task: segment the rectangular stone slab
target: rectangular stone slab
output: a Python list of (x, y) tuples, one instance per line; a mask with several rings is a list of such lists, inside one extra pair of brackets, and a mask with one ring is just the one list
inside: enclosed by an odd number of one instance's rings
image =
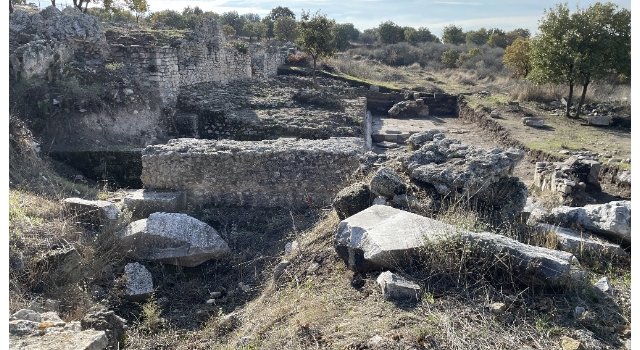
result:
[(355, 271), (367, 271), (387, 268), (391, 269), (405, 266), (427, 242), (437, 242), (443, 240), (454, 240), (460, 243), (482, 248), (487, 255), (504, 254), (509, 255), (515, 263), (515, 268), (529, 275), (536, 281), (542, 281), (548, 284), (563, 284), (569, 281), (572, 273), (579, 264), (574, 256), (570, 253), (525, 244), (501, 235), (485, 232), (478, 233), (464, 230), (439, 221), (383, 205), (375, 205), (340, 222), (334, 241), (334, 246), (338, 254), (345, 262), (349, 268)]

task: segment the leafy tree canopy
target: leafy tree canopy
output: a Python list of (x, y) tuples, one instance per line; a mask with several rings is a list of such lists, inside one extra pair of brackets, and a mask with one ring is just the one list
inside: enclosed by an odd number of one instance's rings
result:
[(311, 17), (310, 13), (303, 11), (299, 25), (300, 36), (296, 43), (302, 48), (302, 50), (311, 56), (313, 60), (313, 71), (314, 89), (318, 87), (316, 76), (316, 68), (317, 60), (326, 57), (332, 57), (336, 51), (336, 47), (332, 31), (332, 29), (335, 24), (335, 20), (329, 19), (318, 11)]
[(452, 24), (447, 26), (443, 29), (442, 40), (444, 43), (457, 44), (463, 44), (466, 40), (466, 36), (461, 27)]

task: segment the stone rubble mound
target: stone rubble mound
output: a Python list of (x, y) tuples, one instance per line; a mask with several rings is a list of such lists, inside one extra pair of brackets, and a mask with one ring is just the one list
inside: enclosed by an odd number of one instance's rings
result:
[(431, 141), (438, 140), (442, 139), (446, 137), (444, 133), (437, 129), (433, 129), (428, 131), (420, 132), (413, 134), (407, 139), (406, 143), (409, 145), (410, 149), (416, 150), (420, 148), (424, 144)]
[(575, 155), (562, 162), (537, 162), (534, 177), (534, 186), (544, 192), (551, 192), (562, 204), (573, 206), (582, 206), (596, 201), (588, 195), (588, 192), (600, 192), (599, 173), (602, 166), (597, 159), (588, 153)]
[(479, 248), (488, 258), (498, 254), (508, 256), (512, 259), (519, 278), (527, 279), (531, 282), (553, 285), (568, 284), (575, 274), (579, 274), (577, 259), (570, 253), (524, 244), (504, 236), (486, 232), (473, 232), (463, 230), (442, 222), (387, 206), (375, 205), (340, 222), (334, 241), (334, 249), (350, 269), (358, 272), (385, 269), (397, 269), (409, 264), (419, 251), (427, 243), (435, 243), (449, 240), (466, 246)]
[(229, 255), (230, 249), (226, 242), (221, 238), (215, 229), (203, 222), (185, 214), (171, 213), (153, 213), (146, 219), (134, 221), (117, 234), (120, 238), (126, 249), (132, 250), (137, 259), (155, 261), (182, 266), (193, 267), (201, 264), (211, 259), (221, 259)]
[(509, 177), (515, 167), (524, 157), (524, 152), (513, 148), (505, 150), (499, 148), (487, 149), (470, 145), (464, 145), (457, 139), (442, 137), (437, 133), (430, 137), (432, 141), (425, 143), (417, 150), (409, 154), (403, 166), (411, 178), (434, 187), (438, 194), (443, 196), (452, 195), (465, 195), (470, 199), (474, 198), (487, 208), (495, 208), (502, 219), (507, 219), (520, 213), (525, 205), (528, 192), (525, 185), (516, 178)]
[(338, 98), (335, 96), (326, 92), (316, 90), (307, 89), (301, 90), (293, 94), (292, 99), (296, 102), (336, 110), (344, 110), (344, 107)]

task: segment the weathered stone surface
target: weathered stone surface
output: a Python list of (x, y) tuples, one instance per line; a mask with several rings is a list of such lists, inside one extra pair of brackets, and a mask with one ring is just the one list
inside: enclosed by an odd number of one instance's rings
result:
[(171, 213), (153, 213), (146, 219), (134, 221), (118, 233), (124, 245), (132, 250), (139, 259), (164, 262), (165, 263), (191, 267), (196, 266), (210, 259), (220, 259), (231, 253), (228, 245), (218, 234), (216, 230), (205, 223), (185, 214)]
[(612, 296), (613, 294), (613, 289), (610, 283), (608, 278), (606, 276), (599, 279), (595, 284), (594, 282), (593, 288), (597, 291), (604, 294), (605, 295)]
[(146, 218), (151, 214), (155, 212), (183, 212), (186, 208), (186, 194), (183, 192), (158, 192), (150, 190), (141, 189), (130, 191), (123, 200), (123, 210), (129, 210), (132, 214), (132, 220), (137, 220)]
[(371, 199), (371, 192), (368, 185), (364, 183), (355, 183), (341, 190), (336, 196), (332, 204), (339, 218), (342, 220), (363, 210), (370, 206)]
[(208, 203), (219, 205), (245, 205), (263, 207), (288, 207), (305, 208), (311, 205), (329, 205), (336, 193), (348, 184), (348, 177), (360, 168), (359, 159), (364, 149), (363, 140), (356, 138), (331, 138), (327, 140), (301, 140), (287, 139), (252, 141), (177, 139), (165, 145), (148, 146), (143, 152), (142, 158), (143, 168), (141, 178), (146, 188), (161, 190), (186, 191), (189, 204), (198, 205)]
[(554, 232), (557, 238), (559, 249), (576, 254), (586, 251), (603, 255), (628, 256), (628, 253), (622, 249), (619, 245), (599, 240), (586, 232), (579, 232), (572, 229), (554, 226), (547, 224), (539, 224), (537, 225), (547, 232)]
[(539, 127), (543, 127), (544, 125), (544, 119), (542, 118), (538, 118), (524, 117), (526, 118), (522, 118), (522, 121), (523, 125), (528, 126)]
[(569, 280), (573, 269), (572, 264), (576, 265), (577, 259), (570, 253), (527, 245), (506, 237), (486, 232), (476, 233), (462, 230), (450, 225), (428, 218), (386, 206), (375, 205), (339, 223), (334, 243), (335, 250), (351, 270), (364, 271), (401, 266), (427, 242), (437, 242), (443, 240), (452, 240), (481, 249), (486, 255), (504, 254), (512, 259), (520, 277), (551, 284), (563, 284)]
[(499, 209), (490, 215), (500, 215), (499, 220), (508, 220), (519, 214), (525, 204), (528, 193), (525, 186), (516, 178), (509, 178), (515, 166), (524, 158), (524, 152), (516, 149), (504, 150), (497, 148), (487, 150), (479, 147), (464, 145), (454, 138), (442, 138), (426, 143), (408, 156), (403, 166), (410, 173), (410, 177), (424, 183), (433, 185), (438, 193), (443, 196), (452, 195), (463, 195), (468, 196), (466, 200), (475, 199), (482, 201), (481, 205), (487, 208)]
[(47, 77), (49, 72), (56, 67), (60, 67), (70, 61), (73, 56), (73, 49), (66, 45), (57, 41), (49, 40), (36, 40), (25, 44), (16, 49), (12, 55), (10, 55), (10, 60), (15, 74), (28, 81), (37, 78), (43, 78)]
[(66, 207), (77, 215), (79, 220), (87, 224), (98, 225), (96, 226), (112, 227), (118, 224), (122, 214), (120, 210), (116, 208), (113, 204), (107, 201), (97, 200), (87, 200), (79, 198), (67, 198), (62, 201)]
[(22, 309), (9, 316), (11, 317), (9, 319), (10, 321), (15, 320), (25, 320), (35, 322), (41, 322), (41, 317), (40, 313), (37, 312), (29, 309)]
[(43, 273), (46, 273), (58, 283), (62, 285), (79, 282), (84, 276), (86, 271), (82, 263), (82, 258), (80, 254), (75, 248), (68, 247), (49, 251), (36, 262), (37, 269)]
[(607, 115), (588, 115), (588, 124), (593, 125), (607, 126), (610, 125), (611, 120), (611, 116)]
[(112, 310), (104, 309), (98, 306), (91, 309), (87, 312), (81, 321), (81, 325), (83, 329), (94, 329), (100, 331), (104, 331), (108, 340), (108, 346), (109, 346), (115, 349), (119, 348), (119, 343), (123, 338), (127, 329), (126, 320), (119, 316)]
[(133, 300), (145, 300), (153, 291), (153, 281), (151, 273), (140, 263), (134, 262), (136, 263), (130, 263), (125, 266), (125, 274), (127, 291), (126, 292), (127, 297)]
[(435, 140), (425, 144), (418, 150), (411, 153), (403, 165), (411, 172), (410, 177), (433, 185), (440, 194), (445, 195), (453, 191), (473, 193), (482, 188), (505, 177), (512, 173), (514, 168), (524, 157), (524, 152), (516, 149), (503, 150), (498, 148), (487, 150), (479, 147), (463, 145), (457, 139), (446, 138)]
[(424, 105), (424, 100), (421, 105), (416, 101), (402, 101), (395, 104), (388, 112), (389, 116), (394, 118), (407, 117), (429, 117), (429, 107), (426, 105)]
[(442, 139), (446, 137), (444, 133), (437, 129), (433, 129), (428, 131), (420, 132), (412, 134), (407, 140), (406, 143), (409, 145), (410, 149), (416, 150), (420, 148), (424, 144), (431, 141), (438, 140)]
[(547, 219), (547, 222), (556, 224), (565, 227), (571, 227), (577, 224), (584, 229), (611, 239), (631, 243), (631, 201), (615, 201), (605, 204), (591, 205), (587, 205), (583, 207), (573, 207), (561, 206), (553, 209)]
[(586, 191), (593, 192), (599, 192), (601, 189), (598, 178), (601, 166), (597, 159), (588, 152), (582, 152), (579, 154), (573, 155), (563, 162), (537, 162), (534, 175), (534, 180), (533, 185), (537, 188), (545, 192), (549, 192), (563, 204), (573, 206), (581, 206), (589, 203), (593, 203), (594, 199), (588, 195)]
[(57, 350), (61, 349), (61, 345), (64, 344), (64, 349), (71, 350), (97, 350), (106, 349), (108, 345), (108, 341), (104, 331), (89, 330), (84, 331), (70, 332), (48, 332), (41, 336), (14, 337), (12, 336), (9, 337), (9, 348), (24, 350), (30, 349), (47, 350)]
[(369, 186), (372, 192), (376, 195), (390, 199), (397, 195), (403, 194), (406, 190), (407, 187), (401, 177), (391, 169), (386, 167), (382, 167), (371, 178)]
[(17, 319), (18, 320), (13, 320), (9, 322), (9, 335), (25, 336), (23, 335), (37, 334), (40, 323), (39, 321), (33, 321), (29, 320)]
[(389, 271), (385, 271), (379, 275), (376, 281), (381, 288), (385, 300), (397, 302), (414, 302), (420, 299), (421, 290), (420, 286), (400, 276)]

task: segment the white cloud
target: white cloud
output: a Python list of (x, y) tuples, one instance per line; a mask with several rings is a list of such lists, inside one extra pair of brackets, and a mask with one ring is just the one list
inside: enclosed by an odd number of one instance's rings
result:
[(439, 4), (456, 5), (463, 5), (478, 6), (482, 5), (480, 3), (472, 2), (464, 2), (446, 1), (437, 1), (433, 3), (435, 4)]

